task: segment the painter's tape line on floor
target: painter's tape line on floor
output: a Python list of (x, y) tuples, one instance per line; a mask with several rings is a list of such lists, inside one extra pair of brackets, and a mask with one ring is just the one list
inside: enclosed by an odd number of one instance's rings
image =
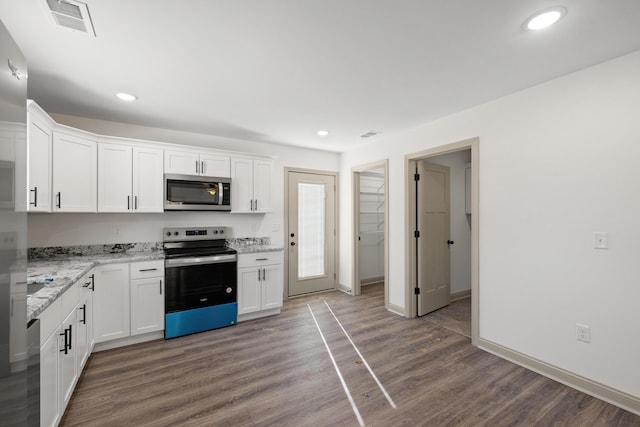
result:
[(339, 368), (336, 362), (325, 338), (314, 314), (309, 304), (307, 304), (309, 310), (316, 326), (318, 330), (332, 362), (339, 378), (341, 383), (360, 425), (360, 426), (364, 427), (365, 425), (360, 413), (346, 384)]
[(361, 353), (331, 308), (325, 300), (324, 303), (338, 324), (358, 355), (360, 359), (361, 359), (383, 394), (393, 409), (397, 409), (396, 405), (382, 384), (377, 377), (374, 372)]

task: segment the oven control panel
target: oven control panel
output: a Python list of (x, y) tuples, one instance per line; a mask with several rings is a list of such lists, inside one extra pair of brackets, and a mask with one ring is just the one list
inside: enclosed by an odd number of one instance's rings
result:
[(224, 239), (231, 236), (231, 231), (230, 227), (172, 227), (163, 229), (163, 242), (199, 240), (207, 240)]

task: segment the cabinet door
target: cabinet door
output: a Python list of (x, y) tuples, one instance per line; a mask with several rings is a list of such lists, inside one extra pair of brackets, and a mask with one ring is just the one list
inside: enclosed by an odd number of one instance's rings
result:
[(28, 177), (29, 203), (27, 209), (34, 212), (51, 212), (51, 183), (52, 161), (52, 146), (53, 134), (51, 126), (40, 120), (31, 113), (29, 113), (28, 142), (28, 164), (29, 168)]
[(268, 160), (253, 160), (253, 178), (254, 196), (253, 194), (254, 202), (254, 211), (259, 212), (271, 212), (272, 173), (272, 162)]
[(130, 336), (130, 306), (129, 283), (129, 264), (116, 264), (97, 267), (94, 271), (95, 277), (93, 300), (94, 310), (94, 338), (97, 343)]
[(60, 330), (56, 329), (50, 337), (41, 345), (40, 352), (40, 425), (44, 427), (51, 427), (57, 425), (60, 415), (59, 405), (60, 403), (60, 395), (58, 363), (59, 346), (59, 334)]
[(98, 212), (130, 212), (133, 210), (132, 181), (132, 148), (128, 146), (102, 143), (98, 145)]
[(97, 212), (97, 146), (96, 142), (83, 137), (64, 134), (54, 132), (53, 147), (53, 210), (57, 212)]
[(231, 168), (232, 190), (231, 194), (232, 212), (251, 212), (253, 205), (253, 161), (250, 159), (236, 158), (231, 158)]
[(61, 412), (63, 412), (73, 392), (76, 381), (77, 370), (76, 363), (76, 339), (77, 335), (76, 326), (76, 310), (72, 310), (62, 324), (62, 329), (59, 335), (59, 359), (58, 359), (60, 375), (61, 403)]
[(131, 280), (131, 336), (156, 331), (164, 330), (164, 282), (163, 277), (157, 277), (153, 278)]
[(228, 178), (231, 176), (230, 167), (230, 158), (226, 156), (222, 156), (210, 154), (200, 154), (201, 168), (201, 175), (212, 177), (224, 177)]
[(277, 265), (267, 265), (263, 267), (261, 287), (262, 291), (262, 309), (269, 309), (281, 307), (283, 304), (283, 267), (281, 263)]
[(135, 212), (147, 213), (152, 212), (164, 212), (163, 200), (164, 196), (163, 191), (163, 151), (155, 149), (133, 147), (133, 208)]
[(249, 268), (242, 268), (238, 270), (238, 314), (245, 314), (261, 310), (261, 298), (261, 284), (259, 275), (262, 270), (256, 267), (251, 267)]
[(165, 160), (164, 169), (165, 173), (174, 174), (189, 174), (191, 175), (198, 174), (200, 169), (198, 152), (196, 153), (185, 151), (177, 151), (165, 150)]
[(78, 373), (80, 373), (85, 365), (90, 353), (90, 340), (91, 340), (89, 331), (92, 326), (90, 319), (91, 317), (91, 310), (92, 308), (90, 303), (91, 295), (87, 293), (81, 300), (77, 307), (75, 332), (76, 336), (76, 368)]

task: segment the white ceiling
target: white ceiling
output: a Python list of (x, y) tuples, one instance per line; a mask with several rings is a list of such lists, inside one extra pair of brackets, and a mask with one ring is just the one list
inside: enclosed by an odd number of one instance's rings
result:
[[(95, 38), (54, 25), (44, 0), (1, 0), (0, 16), (29, 61), (29, 96), (50, 112), (244, 139), (342, 151), (371, 140), (358, 137), (371, 129), (388, 135), (586, 67), (640, 49), (640, 0), (214, 0), (87, 0), (97, 34)], [(561, 4), (569, 13), (555, 26), (538, 33), (522, 31), (522, 21), (538, 10)], [(120, 91), (135, 93), (140, 99), (127, 105), (113, 96)], [(330, 135), (323, 138), (316, 135), (318, 129), (327, 129)]]

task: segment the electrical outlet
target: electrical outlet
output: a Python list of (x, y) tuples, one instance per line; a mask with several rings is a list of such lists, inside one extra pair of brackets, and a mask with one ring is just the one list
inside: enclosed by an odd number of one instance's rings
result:
[(578, 341), (582, 341), (588, 343), (590, 342), (590, 328), (589, 326), (576, 323), (576, 338)]

